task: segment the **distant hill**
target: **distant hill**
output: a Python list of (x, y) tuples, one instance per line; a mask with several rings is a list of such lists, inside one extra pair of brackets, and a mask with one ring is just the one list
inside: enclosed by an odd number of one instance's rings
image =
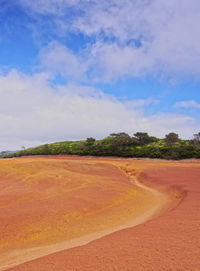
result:
[(199, 137), (196, 137), (192, 140), (184, 140), (180, 139), (178, 135), (174, 133), (170, 133), (163, 139), (151, 136), (150, 137), (147, 133), (139, 132), (134, 134), (132, 137), (125, 133), (114, 133), (109, 136), (105, 138), (100, 140), (96, 140), (91, 137), (85, 140), (77, 141), (66, 141), (47, 144), (14, 152), (8, 152), (2, 156), (7, 158), (31, 155), (57, 155), (61, 154), (72, 155), (81, 155), (104, 156), (136, 157), (143, 157), (167, 159), (177, 159), (196, 158), (200, 158), (200, 142)]
[(8, 150), (4, 150), (6, 151), (2, 151), (0, 152), (0, 156), (5, 156), (10, 154), (19, 152), (19, 150), (12, 151)]

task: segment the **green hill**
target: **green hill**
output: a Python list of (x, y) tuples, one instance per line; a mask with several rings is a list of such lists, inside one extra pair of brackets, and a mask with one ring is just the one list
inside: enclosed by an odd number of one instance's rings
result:
[(87, 138), (86, 140), (76, 141), (67, 141), (59, 142), (48, 144), (43, 145), (32, 148), (25, 149), (20, 151), (8, 154), (4, 157), (8, 158), (29, 155), (60, 155), (58, 154), (76, 155), (108, 156), (133, 157), (147, 157), (152, 158), (175, 159), (200, 158), (200, 133), (195, 135), (193, 140), (181, 140), (176, 133), (171, 133), (167, 135), (162, 139), (156, 137), (150, 136), (146, 133), (138, 132), (132, 137), (125, 133), (118, 133), (112, 134), (105, 138), (100, 140), (96, 140), (93, 138)]

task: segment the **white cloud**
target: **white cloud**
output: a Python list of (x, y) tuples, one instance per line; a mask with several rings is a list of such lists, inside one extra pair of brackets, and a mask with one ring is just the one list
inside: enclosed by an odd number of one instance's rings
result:
[[(142, 76), (148, 74), (160, 76), (183, 77), (189, 76), (200, 79), (200, 28), (197, 27), (199, 23), (200, 2), (195, 0), (189, 1), (185, 0), (181, 1), (181, 6), (179, 1), (155, 1), (139, 1), (125, 1), (124, 6), (121, 2), (114, 8), (106, 9), (103, 7), (100, 9), (92, 10), (88, 17), (83, 17), (79, 19), (77, 26), (80, 30), (88, 34), (98, 35), (102, 30), (107, 36), (112, 36), (116, 38), (112, 43), (106, 44), (98, 41), (94, 46), (96, 61), (95, 65), (100, 68), (104, 78), (107, 80), (111, 80), (126, 76)], [(135, 46), (132, 40), (140, 40), (140, 46)]]
[(159, 102), (159, 100), (154, 99), (151, 97), (150, 97), (146, 99), (138, 99), (127, 101), (125, 102), (126, 106), (129, 106), (131, 108), (139, 108), (143, 107), (142, 108), (146, 106), (158, 104)]
[(113, 132), (118, 132), (123, 131), (132, 134), (137, 131), (146, 131), (153, 135), (162, 136), (171, 131), (175, 131), (185, 138), (191, 136), (192, 131), (198, 130), (199, 124), (193, 118), (183, 115), (158, 113), (150, 116), (146, 116), (143, 110), (143, 105), (154, 102), (151, 99), (136, 101), (132, 104), (118, 101), (114, 97), (103, 94), (100, 90), (90, 87), (73, 84), (69, 84), (65, 86), (53, 88), (48, 82), (48, 76), (45, 74), (37, 74), (30, 76), (25, 75), (16, 71), (12, 71), (7, 74), (0, 74), (0, 123), (1, 127), (0, 142), (0, 150), (7, 149), (19, 149), (23, 144), (27, 147), (49, 142), (73, 139), (80, 139), (92, 136), (97, 138), (106, 136)]
[(87, 70), (87, 62), (83, 60), (80, 56), (76, 55), (72, 52), (66, 47), (54, 41), (50, 43), (40, 51), (39, 55), (40, 63), (45, 69), (54, 73), (58, 73), (62, 75), (63, 76), (68, 77), (72, 79), (80, 80), (84, 78)]
[[(148, 74), (159, 76), (181, 77), (184, 78), (188, 76), (199, 80), (200, 76), (200, 29), (198, 26), (200, 22), (200, 4), (199, 0), (181, 0), (143, 0), (89, 0), (82, 1), (78, 0), (37, 0), (33, 1), (23, 0), (19, 0), (22, 5), (37, 14), (51, 14), (51, 20), (58, 24), (61, 32), (66, 31), (66, 36), (70, 30), (72, 33), (81, 33), (88, 37), (88, 52), (82, 52), (85, 56), (85, 61), (89, 59), (90, 66), (87, 66), (93, 76), (100, 80), (108, 81), (127, 76), (142, 76)], [(57, 62), (61, 61), (62, 65), (68, 65), (71, 54), (67, 49), (62, 48), (62, 51), (66, 50), (66, 56), (62, 61), (58, 59)], [(75, 66), (76, 61), (71, 59)], [(55, 31), (59, 31), (57, 27)]]
[(117, 80), (119, 78), (124, 78), (128, 76), (133, 76), (140, 77), (146, 75), (150, 70), (153, 65), (152, 60), (147, 57), (145, 57), (146, 53), (143, 48), (139, 49), (133, 48), (129, 46), (121, 47), (116, 44), (105, 44), (101, 42), (97, 42), (96, 44), (91, 47), (91, 58), (94, 60), (90, 62), (92, 68), (91, 77), (94, 81), (98, 81), (102, 80), (108, 82), (113, 80)]
[(200, 109), (200, 103), (199, 103), (194, 100), (189, 100), (185, 101), (181, 101), (176, 103), (175, 106), (176, 107), (189, 108)]

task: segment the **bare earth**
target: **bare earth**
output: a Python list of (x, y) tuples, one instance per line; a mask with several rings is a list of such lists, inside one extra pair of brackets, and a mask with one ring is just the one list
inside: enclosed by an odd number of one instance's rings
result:
[(185, 271), (200, 271), (200, 162), (194, 161), (171, 162), (142, 159), (89, 158), (64, 156), (60, 157), (51, 157), (35, 157), (4, 160), (0, 160), (0, 270), (37, 271), (92, 270), (157, 271), (162, 270)]

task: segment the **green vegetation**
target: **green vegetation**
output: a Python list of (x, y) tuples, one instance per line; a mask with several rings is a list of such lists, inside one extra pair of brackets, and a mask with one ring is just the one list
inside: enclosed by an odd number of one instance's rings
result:
[(167, 159), (177, 159), (196, 158), (200, 158), (200, 133), (194, 135), (194, 139), (190, 140), (181, 140), (178, 135), (174, 133), (170, 133), (163, 139), (158, 138), (150, 136), (146, 133), (139, 132), (135, 133), (132, 137), (126, 133), (122, 132), (123, 133), (114, 133), (109, 136), (105, 138), (100, 140), (96, 140), (91, 137), (81, 141), (68, 141), (60, 142), (49, 144), (42, 145), (34, 148), (23, 149), (17, 152), (2, 155), (2, 157), (8, 158), (15, 157), (31, 155), (56, 155), (60, 154), (77, 155), (108, 156), (133, 157), (143, 157)]

